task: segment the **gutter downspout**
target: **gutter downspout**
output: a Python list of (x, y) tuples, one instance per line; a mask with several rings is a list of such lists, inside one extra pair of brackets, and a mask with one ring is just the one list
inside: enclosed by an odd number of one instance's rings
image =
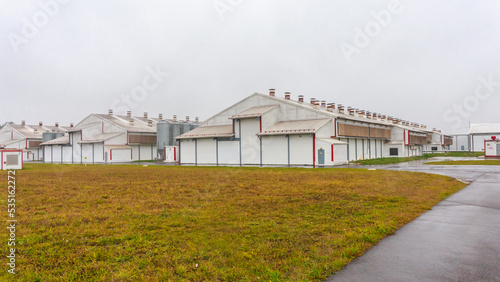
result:
[(316, 140), (315, 134), (314, 132), (313, 137), (313, 168), (315, 168), (316, 157), (315, 138)]

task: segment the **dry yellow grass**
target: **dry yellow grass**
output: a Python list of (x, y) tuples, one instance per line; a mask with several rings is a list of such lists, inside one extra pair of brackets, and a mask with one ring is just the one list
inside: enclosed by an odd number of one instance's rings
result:
[[(30, 165), (17, 173), (17, 217), (21, 227), (17, 230), (18, 244), (17, 279), (25, 281), (108, 281), (159, 280), (296, 281), (321, 280), (332, 274), (376, 243), (433, 206), (448, 195), (464, 188), (464, 184), (448, 177), (420, 173), (347, 169), (252, 168), (128, 166)], [(7, 231), (0, 234), (3, 254), (7, 251)], [(7, 174), (1, 171), (0, 189), (6, 192)], [(5, 268), (0, 275), (3, 280), (12, 278)], [(0, 205), (6, 206), (6, 195), (1, 198)]]

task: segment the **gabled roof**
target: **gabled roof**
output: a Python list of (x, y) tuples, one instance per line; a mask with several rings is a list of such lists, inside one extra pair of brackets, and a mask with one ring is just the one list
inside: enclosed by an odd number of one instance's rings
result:
[(69, 136), (67, 135), (60, 137), (43, 143), (39, 145), (62, 145), (69, 144)]
[[(156, 125), (159, 120), (157, 119), (149, 119), (153, 121), (152, 127), (148, 126), (148, 119), (145, 118), (123, 116), (119, 115), (99, 114), (94, 114), (94, 115), (111, 123), (114, 125), (119, 127), (127, 131), (132, 132), (141, 132), (156, 133)], [(133, 125), (130, 124), (130, 120), (134, 120)]]
[(105, 145), (103, 146), (109, 149), (115, 150), (126, 149), (131, 149), (133, 148), (127, 145)]
[(272, 105), (270, 106), (265, 106), (253, 107), (246, 110), (238, 114), (232, 116), (231, 119), (237, 119), (248, 118), (259, 117), (263, 115), (265, 113), (273, 109), (279, 107), (276, 105)]
[(8, 140), (1, 143), (0, 144), (1, 145), (7, 145), (14, 144), (19, 142), (23, 142), (26, 140), (24, 139), (16, 139), (14, 140)]
[(77, 142), (80, 144), (91, 143), (100, 143), (115, 137), (120, 135), (124, 135), (126, 133), (122, 132), (117, 132), (119, 133), (111, 133), (97, 134), (93, 136), (93, 139), (89, 139)]
[(43, 133), (48, 131), (49, 132), (53, 132), (62, 133), (67, 131), (70, 127), (57, 126), (33, 125), (12, 124), (8, 124), (5, 126), (8, 126), (21, 135), (25, 138), (30, 139), (42, 139)]
[(500, 122), (496, 122), (498, 123), (481, 123), (471, 124), (470, 126), (469, 133), (472, 134), (499, 134), (500, 132)]
[(175, 138), (178, 139), (182, 139), (201, 138), (224, 137), (231, 137), (235, 134), (233, 134), (233, 129), (232, 125), (221, 125), (219, 126), (210, 126), (198, 127), (192, 130), (177, 137)]
[(80, 131), (84, 129), (92, 127), (92, 126), (101, 125), (101, 123), (99, 122), (93, 122), (95, 123), (91, 123), (76, 127), (71, 128), (67, 131), (70, 132), (75, 132)]
[(348, 145), (348, 143), (343, 141), (338, 140), (338, 139), (331, 138), (325, 139), (323, 138), (319, 138), (316, 140), (320, 141), (335, 145)]
[(314, 133), (322, 127), (332, 119), (318, 119), (300, 120), (279, 122), (274, 124), (257, 135), (272, 135), (295, 134), (310, 134)]

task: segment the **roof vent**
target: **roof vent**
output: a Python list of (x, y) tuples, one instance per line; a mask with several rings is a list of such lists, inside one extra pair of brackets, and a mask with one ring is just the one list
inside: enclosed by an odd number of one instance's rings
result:
[(127, 111), (127, 117), (131, 117), (131, 111)]
[(302, 95), (298, 95), (298, 102), (303, 103), (304, 101), (304, 96)]
[(286, 100), (290, 100), (291, 96), (291, 93), (289, 92), (285, 92), (285, 98)]
[(176, 121), (177, 121), (177, 115), (173, 115), (173, 120)]
[(323, 100), (321, 102), (321, 107), (326, 107), (326, 102), (327, 101)]
[(339, 113), (345, 113), (345, 109), (343, 105), (342, 104), (338, 104), (337, 109), (338, 107)]
[(70, 123), (70, 127), (73, 128), (74, 127), (73, 123)]
[(108, 115), (113, 115), (113, 109), (109, 109), (108, 111)]
[(162, 120), (163, 118), (163, 116), (160, 112), (159, 117), (159, 119)]
[(148, 113), (146, 112), (144, 112), (144, 118), (148, 118)]
[(199, 117), (195, 117), (195, 122), (198, 123), (199, 121)]
[(275, 89), (269, 89), (269, 95), (274, 97), (275, 95)]
[(34, 134), (38, 134), (38, 131), (35, 127), (34, 132)]
[(24, 127), (26, 124), (25, 119), (24, 121), (23, 119), (21, 123)]
[(315, 104), (316, 99), (314, 98), (310, 98), (310, 104), (313, 105)]
[(132, 119), (129, 120), (129, 125), (132, 126), (134, 125), (134, 120)]
[(57, 121), (55, 124), (55, 127), (59, 127), (59, 123)]
[(335, 103), (328, 103), (327, 108), (327, 110), (333, 112), (331, 111), (335, 110)]
[(148, 126), (151, 127), (153, 126), (153, 121), (152, 120), (148, 120)]
[(187, 115), (185, 121), (188, 122), (190, 121), (190, 117), (188, 116)]
[(39, 126), (43, 126), (43, 122), (41, 121), (39, 121)]

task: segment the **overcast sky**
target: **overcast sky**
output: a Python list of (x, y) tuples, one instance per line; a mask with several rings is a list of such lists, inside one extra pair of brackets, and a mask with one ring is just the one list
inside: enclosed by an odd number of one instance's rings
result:
[(57, 121), (63, 124), (76, 123), (91, 113), (106, 113), (110, 107), (118, 111), (130, 110), (137, 116), (146, 111), (155, 116), (162, 112), (166, 118), (173, 115), (206, 118), (255, 92), (268, 93), (268, 88), (276, 88), (278, 97), (289, 90), (295, 100), (299, 94), (305, 95), (307, 102), (312, 97), (389, 115), (443, 129), (449, 132), (466, 130), (469, 122), (487, 122), (500, 121), (498, 111), (500, 100), (500, 1), (488, 1), (419, 1), (233, 0), (132, 1), (128, 0), (59, 0), (0, 0), (0, 124), (9, 121), (52, 124)]

